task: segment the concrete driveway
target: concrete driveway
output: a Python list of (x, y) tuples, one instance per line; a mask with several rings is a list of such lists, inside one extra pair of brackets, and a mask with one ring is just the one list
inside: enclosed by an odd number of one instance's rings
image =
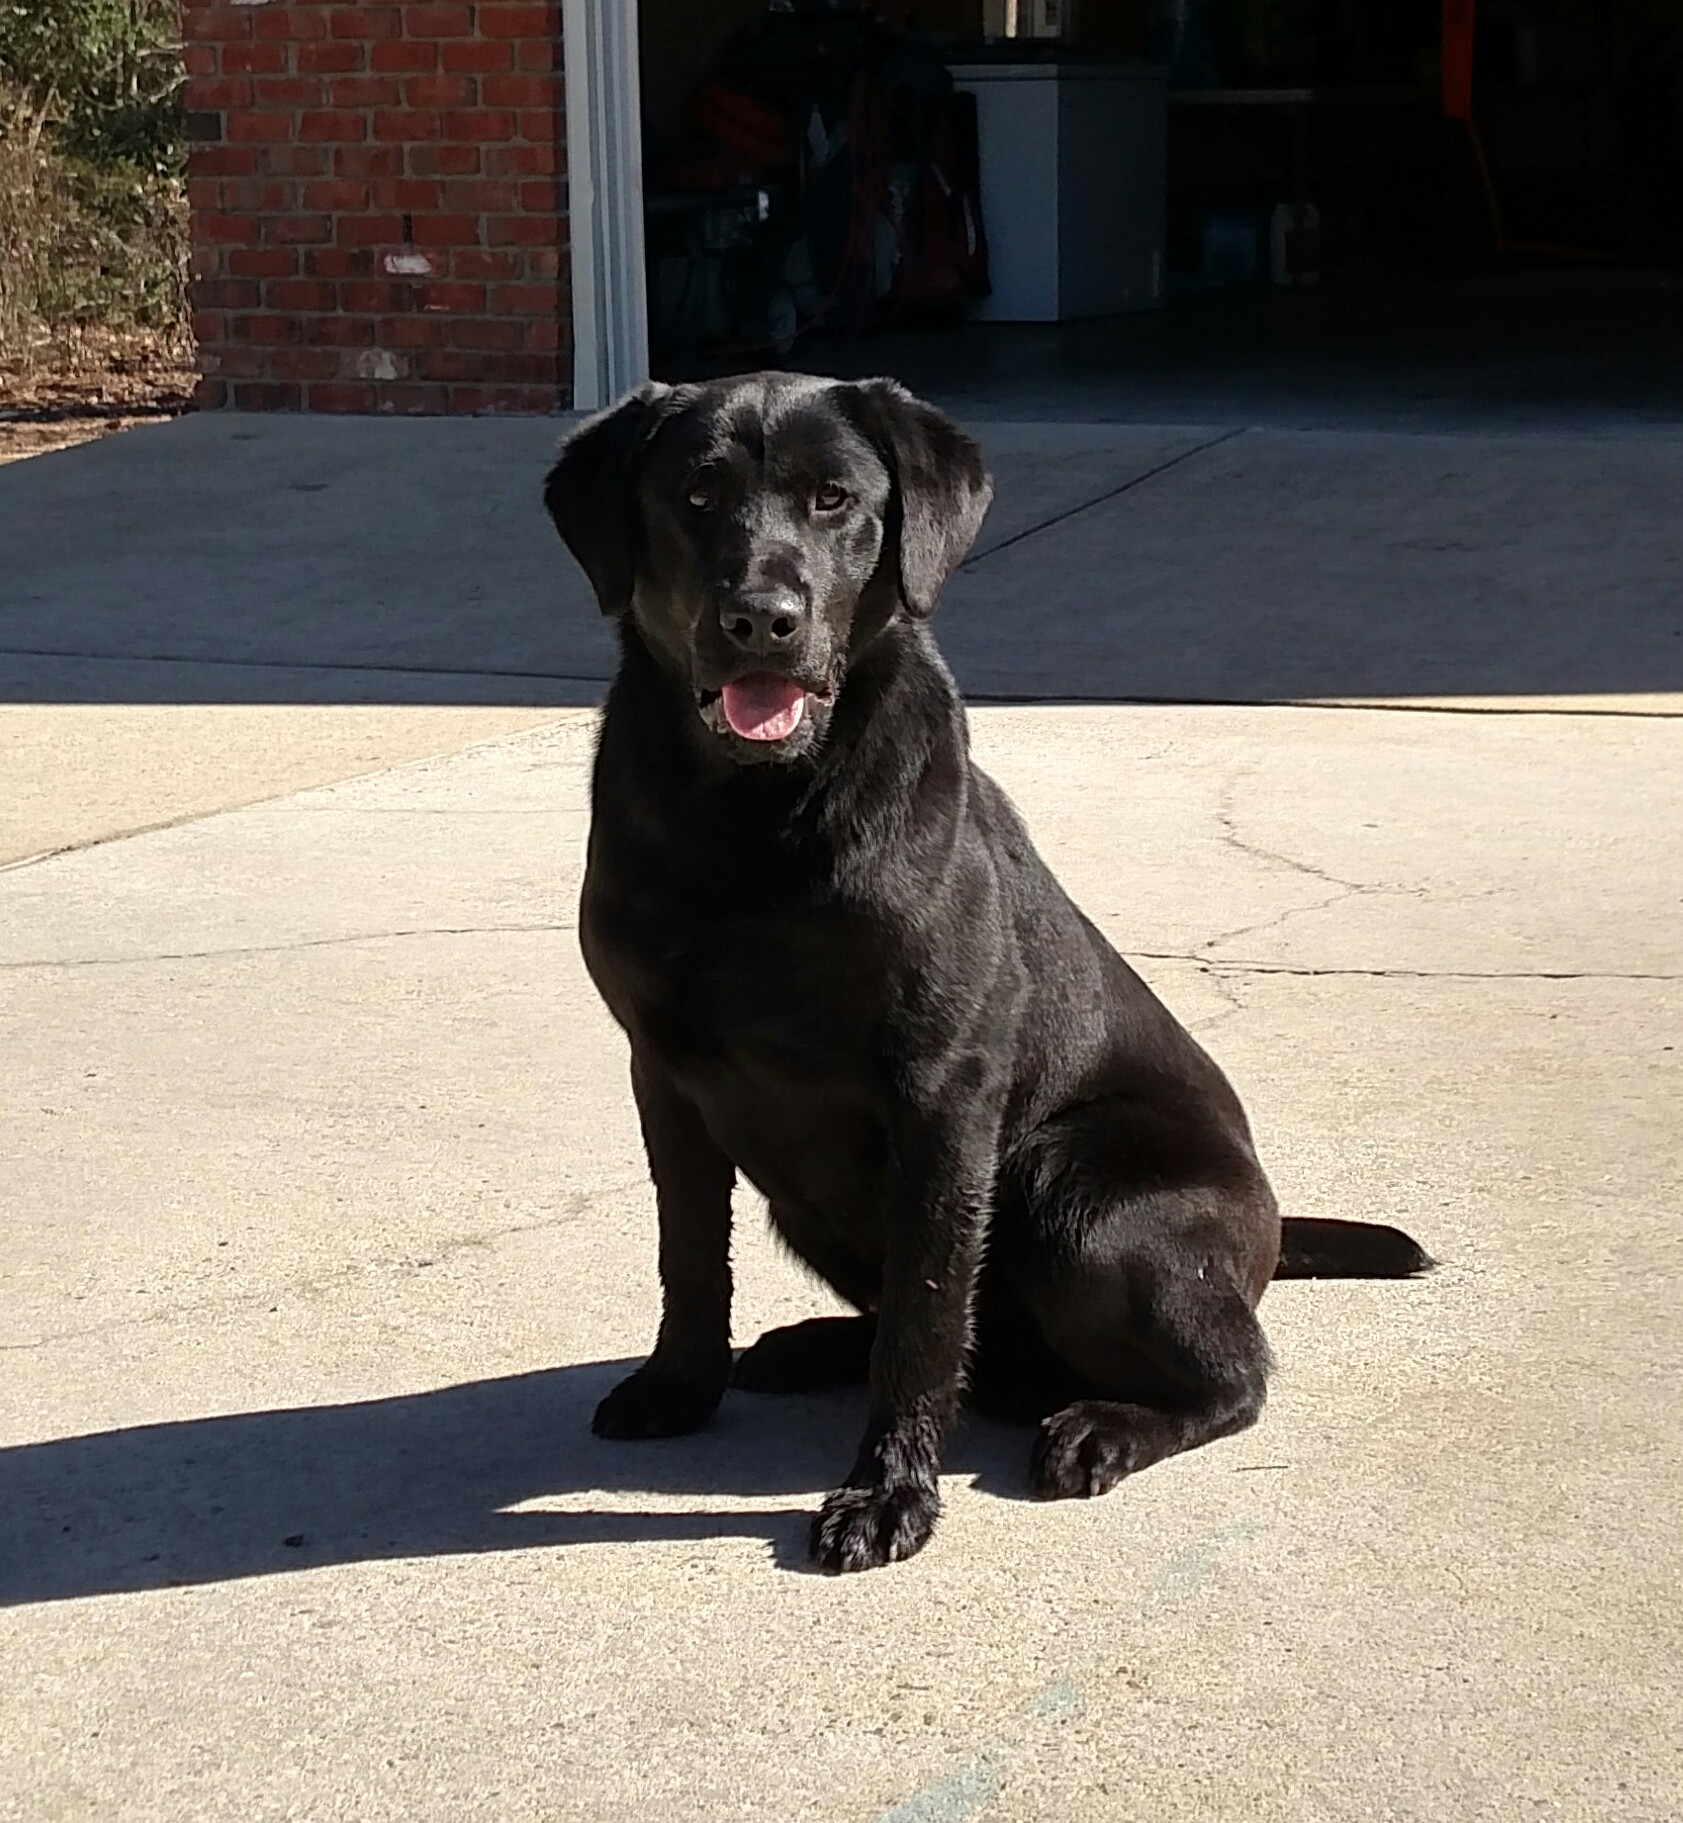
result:
[[(993, 426), (1001, 506), (943, 612), (949, 649), (979, 706), (975, 738), (1071, 889), (1235, 1075), (1289, 1208), (1401, 1222), (1445, 1263), (1421, 1283), (1278, 1286), (1263, 1309), (1282, 1366), (1263, 1425), (1081, 1506), (1024, 1500), (1025, 1435), (970, 1421), (952, 1446), (943, 1528), (912, 1564), (837, 1582), (803, 1572), (805, 1518), (849, 1462), (858, 1401), (731, 1398), (708, 1433), (672, 1444), (602, 1445), (586, 1434), (590, 1406), (653, 1334), (653, 1224), (618, 1037), (587, 987), (573, 937), (594, 695), (610, 653), (531, 501), (553, 426), (201, 419), (14, 466), (1, 475), (0, 1140), (0, 1816), (21, 1819), (1006, 1819), (1673, 1819), (1680, 1757), (1679, 1053), (1683, 972), (1683, 628), (1676, 568), (1683, 440), (1232, 432), (1240, 427)], [(740, 1207), (738, 1338), (827, 1305), (771, 1245), (751, 1196)]]

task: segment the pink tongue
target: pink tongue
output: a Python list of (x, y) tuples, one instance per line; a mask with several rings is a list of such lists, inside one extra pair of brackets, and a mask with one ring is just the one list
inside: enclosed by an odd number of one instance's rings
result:
[(804, 714), (806, 692), (792, 679), (771, 674), (754, 674), (725, 685), (722, 691), (722, 707), (730, 729), (741, 738), (760, 741), (774, 741), (786, 738), (798, 727)]

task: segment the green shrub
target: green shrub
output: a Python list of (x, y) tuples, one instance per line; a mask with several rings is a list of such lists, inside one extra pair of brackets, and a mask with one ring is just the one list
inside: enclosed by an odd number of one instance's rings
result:
[(40, 332), (96, 325), (184, 331), (187, 310), (182, 75), (175, 0), (0, 0), (0, 344), (15, 351)]
[(159, 174), (180, 175), (184, 159), (181, 102), (183, 84), (177, 0), (0, 0), (0, 76), (49, 114), (58, 148), (66, 155), (102, 168), (121, 167)]

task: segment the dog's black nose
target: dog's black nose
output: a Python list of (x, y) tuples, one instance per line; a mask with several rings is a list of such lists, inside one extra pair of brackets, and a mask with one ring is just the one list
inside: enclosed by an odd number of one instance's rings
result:
[(805, 604), (792, 592), (778, 590), (739, 596), (720, 609), (720, 621), (727, 638), (742, 650), (756, 655), (789, 650), (805, 626), (807, 611)]

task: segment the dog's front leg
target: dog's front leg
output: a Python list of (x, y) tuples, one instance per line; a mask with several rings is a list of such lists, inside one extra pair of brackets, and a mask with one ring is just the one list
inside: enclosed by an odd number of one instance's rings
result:
[(938, 1477), (943, 1444), (958, 1404), (970, 1339), (971, 1307), (993, 1188), (996, 1135), (994, 1124), (973, 1109), (921, 1119), (912, 1131), (897, 1136), (889, 1184), (889, 1238), (870, 1374), (871, 1411), (857, 1459), (845, 1485), (827, 1499), (813, 1525), (811, 1544), (814, 1561), (827, 1572), (861, 1570), (912, 1556), (928, 1541), (940, 1512)]
[(655, 1348), (643, 1366), (612, 1390), (596, 1409), (592, 1428), (600, 1437), (641, 1438), (684, 1434), (705, 1425), (722, 1397), (732, 1366), (730, 1339), (731, 1278), (729, 1256), (734, 1166), (713, 1142), (696, 1107), (673, 1088), (658, 1065), (633, 1056), (632, 1077), (658, 1209), (662, 1317)]

